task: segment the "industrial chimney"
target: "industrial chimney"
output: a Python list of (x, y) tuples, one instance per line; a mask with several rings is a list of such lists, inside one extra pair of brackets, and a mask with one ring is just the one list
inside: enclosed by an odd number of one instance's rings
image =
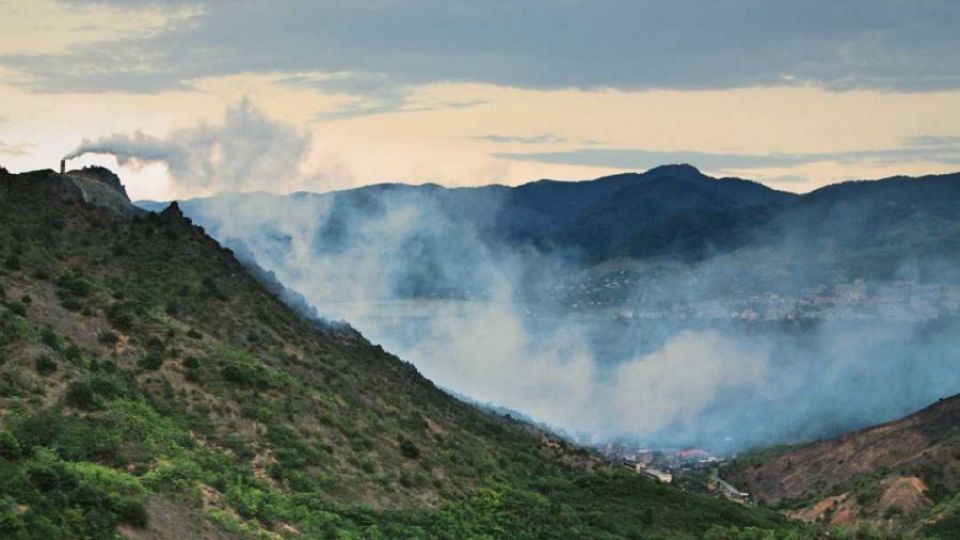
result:
[(61, 159), (60, 164), (60, 175), (65, 174), (65, 164), (66, 160), (65, 159)]

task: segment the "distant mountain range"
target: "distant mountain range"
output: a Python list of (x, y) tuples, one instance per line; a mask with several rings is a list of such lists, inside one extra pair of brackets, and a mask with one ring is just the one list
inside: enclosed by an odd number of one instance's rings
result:
[[(488, 240), (511, 245), (531, 244), (546, 250), (576, 251), (579, 255), (597, 259), (628, 253), (631, 239), (639, 232), (685, 213), (719, 213), (745, 208), (787, 204), (797, 199), (796, 195), (771, 189), (759, 183), (738, 179), (716, 179), (706, 176), (690, 165), (667, 165), (640, 174), (628, 173), (579, 182), (541, 180), (516, 187), (496, 185), (467, 188), (447, 188), (437, 185), (379, 184), (348, 190), (319, 194), (300, 192), (289, 196), (296, 199), (322, 197), (331, 201), (330, 218), (323, 236), (334, 245), (348, 236), (351, 221), (385, 212), (392, 201), (432, 202), (439, 211), (456, 220), (471, 223)], [(201, 216), (212, 199), (197, 199), (184, 202), (184, 209), (199, 211)], [(139, 201), (137, 205), (155, 211), (165, 206), (165, 202)], [(262, 194), (230, 195), (212, 197), (261, 197)]]
[[(711, 178), (690, 165), (666, 165), (641, 173), (628, 173), (579, 182), (542, 180), (515, 187), (497, 185), (469, 188), (446, 188), (436, 185), (381, 184), (322, 194), (300, 192), (285, 197), (258, 193), (228, 194), (182, 202), (184, 212), (216, 231), (222, 225), (225, 208), (256, 221), (257, 200), (267, 205), (281, 199), (298, 204), (291, 210), (323, 213), (313, 246), (321, 253), (338, 253), (371, 235), (364, 225), (404, 205), (429, 209), (434, 217), (426, 224), (420, 223), (410, 248), (416, 251), (423, 268), (444, 265), (434, 260), (450, 250), (451, 238), (475, 239), (494, 254), (525, 248), (556, 255), (583, 267), (618, 258), (687, 263), (699, 263), (733, 253), (749, 273), (768, 266), (779, 281), (858, 278), (893, 279), (908, 273), (911, 278), (958, 280), (957, 266), (960, 250), (960, 173), (844, 182), (801, 195), (774, 190), (759, 183), (736, 178)], [(141, 200), (139, 206), (155, 211), (166, 204)], [(426, 274), (421, 281), (443, 282), (436, 274)], [(440, 234), (429, 226), (441, 222), (446, 229)], [(457, 260), (473, 257), (475, 253), (461, 253)]]

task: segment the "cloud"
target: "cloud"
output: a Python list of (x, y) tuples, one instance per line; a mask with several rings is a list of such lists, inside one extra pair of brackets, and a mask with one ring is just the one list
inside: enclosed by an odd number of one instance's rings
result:
[(917, 136), (908, 138), (906, 143), (910, 146), (929, 147), (949, 147), (960, 148), (960, 136)]
[(708, 170), (749, 169), (760, 168), (789, 167), (813, 163), (830, 162), (854, 163), (863, 162), (895, 163), (921, 160), (960, 165), (960, 142), (951, 137), (941, 137), (931, 138), (919, 137), (907, 140), (906, 145), (900, 148), (841, 152), (748, 154), (736, 153), (717, 153), (694, 151), (661, 151), (626, 148), (596, 147), (550, 152), (506, 152), (494, 153), (496, 157), (510, 160), (557, 164), (602, 167), (635, 170), (644, 170), (666, 163), (689, 163)]
[(315, 121), (332, 121), (381, 114), (429, 111), (447, 109), (463, 109), (485, 104), (484, 100), (447, 101), (435, 102), (422, 101), (415, 97), (416, 87), (398, 83), (382, 74), (344, 73), (322, 75), (298, 75), (285, 78), (280, 81), (284, 86), (315, 89), (327, 94), (348, 96), (349, 100), (338, 108), (320, 113), (314, 116)]
[(568, 142), (566, 138), (547, 133), (530, 136), (513, 136), (492, 134), (476, 137), (476, 139), (497, 143), (535, 144), (556, 144)]
[(17, 156), (27, 155), (32, 149), (34, 145), (27, 143), (5, 143), (0, 140), (0, 155)]
[(291, 126), (271, 120), (260, 113), (246, 99), (227, 109), (222, 126), (201, 125), (174, 131), (164, 138), (156, 137), (139, 132), (132, 134), (113, 134), (94, 140), (85, 140), (65, 158), (72, 159), (87, 153), (110, 154), (122, 165), (141, 165), (160, 162), (166, 165), (173, 180), (183, 186), (195, 188), (213, 188), (223, 191), (261, 189), (266, 185), (282, 186), (300, 175), (299, 167), (310, 149), (310, 135)]
[(374, 115), (396, 113), (422, 112), (446, 109), (464, 109), (485, 104), (485, 100), (450, 101), (427, 105), (418, 105), (408, 100), (405, 94), (394, 99), (380, 100), (373, 100), (363, 97), (355, 100), (345, 106), (335, 110), (319, 113), (313, 117), (315, 121), (333, 121)]
[[(921, 3), (890, 0), (837, 2), (825, 0), (798, 3), (739, 0), (721, 3), (690, 0), (634, 2), (622, 0), (534, 0), (521, 3), (497, 0), (462, 3), (437, 0), (326, 2), (299, 0), (284, 3), (196, 1), (200, 8), (158, 33), (79, 46), (62, 55), (10, 55), (0, 58), (0, 64), (26, 71), (30, 88), (52, 92), (109, 90), (146, 91), (184, 87), (197, 78), (249, 72), (262, 73), (318, 71), (384, 74), (401, 85), (440, 82), (480, 82), (526, 88), (709, 89), (754, 86), (813, 84), (836, 90), (867, 88), (897, 91), (922, 91), (960, 88), (960, 5), (951, 0), (933, 0)], [(120, 0), (105, 3), (135, 9), (162, 3)]]

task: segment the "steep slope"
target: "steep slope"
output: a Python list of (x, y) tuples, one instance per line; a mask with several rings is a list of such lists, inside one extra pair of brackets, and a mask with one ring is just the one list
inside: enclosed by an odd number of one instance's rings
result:
[(911, 522), (951, 539), (958, 532), (955, 497), (960, 491), (960, 396), (953, 396), (900, 420), (850, 433), (837, 438), (743, 457), (722, 472), (724, 476), (765, 504), (789, 509), (794, 516), (811, 521), (823, 521), (838, 525), (871, 521), (886, 524)]
[(109, 538), (118, 532), (130, 538), (289, 536), (340, 538), (694, 538), (715, 524), (787, 528), (783, 520), (765, 512), (666, 488), (627, 472), (607, 469), (593, 455), (526, 424), (482, 412), (439, 391), (412, 367), (368, 342), (349, 327), (305, 318), (291, 310), (173, 204), (160, 213), (138, 215), (120, 189), (91, 199), (70, 177), (44, 171), (19, 175), (0, 174), (0, 413), (0, 537)]

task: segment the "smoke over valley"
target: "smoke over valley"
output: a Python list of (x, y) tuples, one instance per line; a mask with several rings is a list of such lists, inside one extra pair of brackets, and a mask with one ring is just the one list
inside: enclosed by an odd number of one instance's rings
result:
[[(625, 441), (655, 447), (703, 447), (732, 453), (759, 445), (815, 439), (894, 418), (960, 390), (960, 349), (957, 345), (960, 290), (957, 269), (960, 212), (954, 207), (960, 179), (950, 176), (839, 184), (800, 197), (740, 179), (713, 179), (684, 164), (578, 183), (542, 181), (515, 188), (496, 186), (450, 189), (435, 185), (384, 184), (333, 193), (231, 193), (180, 202), (183, 211), (242, 258), (271, 272), (326, 319), (347, 321), (372, 341), (413, 364), (435, 383), (464, 398), (517, 413), (585, 442)], [(255, 181), (271, 177), (279, 185), (303, 160), (306, 137), (260, 117), (245, 104), (229, 113), (224, 129), (197, 128), (162, 139), (116, 136), (85, 143), (76, 153), (105, 153), (136, 162), (163, 161), (178, 181), (242, 191)], [(143, 202), (144, 208), (159, 209), (166, 204)], [(210, 143), (226, 133), (230, 142)]]

